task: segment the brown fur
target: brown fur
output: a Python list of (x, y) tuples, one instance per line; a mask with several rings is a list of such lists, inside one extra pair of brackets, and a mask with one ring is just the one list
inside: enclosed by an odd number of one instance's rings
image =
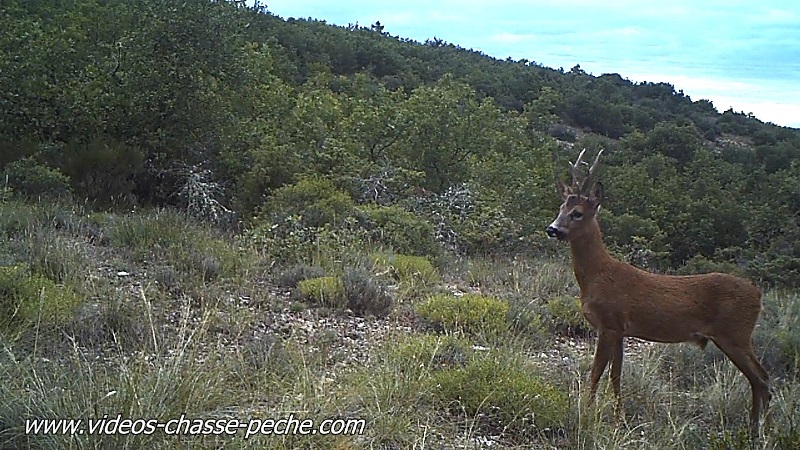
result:
[(558, 179), (557, 186), (564, 201), (556, 219), (547, 230), (549, 236), (569, 241), (575, 276), (580, 288), (582, 310), (589, 323), (598, 331), (599, 337), (590, 376), (590, 400), (594, 399), (598, 383), (607, 365), (611, 361), (611, 382), (619, 403), (624, 337), (635, 337), (649, 341), (669, 343), (692, 342), (704, 348), (709, 340), (713, 341), (748, 379), (752, 389), (752, 407), (750, 413), (750, 432), (756, 435), (761, 411), (766, 412), (771, 398), (767, 374), (755, 356), (751, 342), (751, 336), (762, 308), (760, 290), (748, 281), (726, 274), (718, 273), (684, 276), (672, 276), (653, 274), (613, 258), (603, 244), (597, 217), (602, 197), (602, 186), (597, 182), (589, 195), (581, 192), (586, 184), (575, 183), (569, 188)]

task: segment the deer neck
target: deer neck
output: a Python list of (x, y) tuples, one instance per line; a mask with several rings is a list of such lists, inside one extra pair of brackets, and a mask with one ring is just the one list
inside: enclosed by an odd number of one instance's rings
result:
[(602, 241), (602, 236), (599, 225), (596, 219), (593, 219), (586, 230), (579, 235), (573, 238), (570, 243), (574, 273), (577, 281), (582, 291), (590, 284), (592, 280), (602, 273), (609, 265), (614, 260), (606, 249)]

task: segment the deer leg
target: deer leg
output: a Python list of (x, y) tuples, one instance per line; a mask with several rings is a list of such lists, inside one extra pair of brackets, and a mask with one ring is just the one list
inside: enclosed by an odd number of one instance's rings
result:
[(715, 339), (714, 341), (717, 345), (730, 359), (734, 364), (747, 378), (751, 385), (752, 395), (752, 404), (750, 414), (750, 434), (754, 437), (758, 435), (759, 420), (762, 406), (766, 412), (771, 396), (768, 383), (768, 377), (766, 372), (756, 358), (751, 343), (742, 344), (738, 345), (721, 339)]
[(610, 335), (607, 332), (601, 331), (598, 338), (597, 345), (593, 361), (590, 377), (590, 393), (589, 404), (592, 404), (596, 395), (597, 385), (612, 355), (615, 339)]
[(621, 375), (624, 350), (623, 337), (619, 336), (614, 339), (613, 344), (613, 350), (611, 362), (611, 381), (614, 393), (617, 399), (616, 412), (619, 419), (625, 418), (621, 396)]

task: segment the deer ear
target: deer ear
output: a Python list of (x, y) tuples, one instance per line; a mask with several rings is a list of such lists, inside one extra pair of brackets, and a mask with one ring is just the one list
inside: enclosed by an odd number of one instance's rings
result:
[(603, 188), (602, 183), (596, 182), (593, 187), (589, 199), (595, 206), (595, 208), (599, 207), (599, 206), (603, 199)]

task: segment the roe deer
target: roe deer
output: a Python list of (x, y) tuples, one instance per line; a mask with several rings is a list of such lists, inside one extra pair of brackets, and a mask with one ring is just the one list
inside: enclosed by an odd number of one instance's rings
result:
[(570, 169), (573, 181), (570, 187), (557, 178), (556, 186), (563, 199), (557, 218), (545, 229), (548, 237), (567, 241), (570, 246), (575, 277), (579, 285), (582, 311), (587, 320), (598, 332), (598, 339), (590, 376), (590, 402), (594, 400), (598, 382), (611, 359), (611, 381), (617, 401), (617, 409), (621, 413), (620, 380), (623, 357), (623, 338), (629, 336), (655, 342), (669, 343), (694, 342), (704, 349), (709, 340), (713, 341), (748, 379), (752, 389), (752, 407), (750, 413), (750, 434), (757, 435), (761, 410), (766, 412), (771, 398), (767, 374), (755, 356), (751, 341), (751, 336), (762, 308), (760, 290), (748, 281), (727, 274), (715, 273), (685, 276), (673, 276), (653, 274), (613, 258), (604, 247), (597, 218), (603, 195), (602, 184), (593, 180), (601, 150), (584, 178), (579, 175), (584, 149)]

